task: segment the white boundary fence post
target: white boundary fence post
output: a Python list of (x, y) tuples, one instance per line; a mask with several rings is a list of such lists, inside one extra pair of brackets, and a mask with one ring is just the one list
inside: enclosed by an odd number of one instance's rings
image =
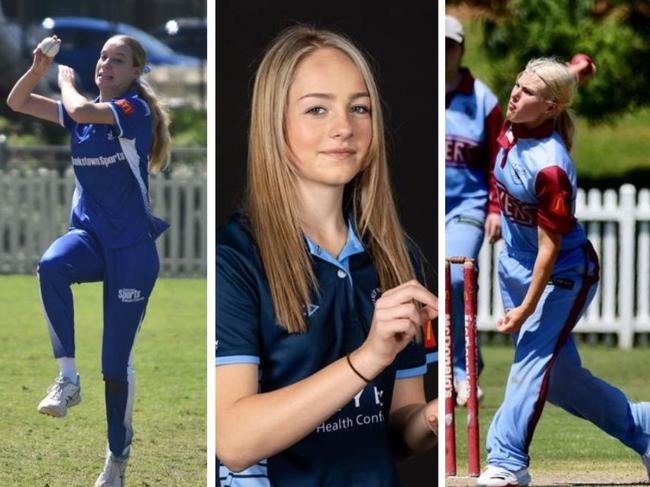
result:
[(618, 313), (620, 325), (619, 338), (619, 347), (628, 349), (634, 345), (634, 285), (635, 281), (634, 277), (636, 216), (635, 208), (636, 190), (634, 186), (627, 184), (621, 187), (620, 191), (619, 212), (620, 216), (619, 225), (619, 248), (620, 262), (619, 266)]

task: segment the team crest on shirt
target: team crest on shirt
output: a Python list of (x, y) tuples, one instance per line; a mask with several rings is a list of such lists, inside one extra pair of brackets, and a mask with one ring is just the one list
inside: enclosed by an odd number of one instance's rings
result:
[(310, 317), (319, 309), (319, 305), (307, 304), (305, 308), (304, 316)]
[(133, 114), (135, 110), (133, 106), (128, 100), (124, 99), (120, 99), (115, 102), (115, 103), (122, 111), (126, 116), (129, 116)]
[(525, 174), (523, 169), (519, 162), (513, 159), (510, 163), (512, 174), (512, 179), (515, 184), (523, 185), (523, 181), (525, 180)]

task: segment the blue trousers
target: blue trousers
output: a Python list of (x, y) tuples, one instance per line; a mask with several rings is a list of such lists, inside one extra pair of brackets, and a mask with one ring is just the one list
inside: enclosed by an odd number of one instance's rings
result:
[(71, 284), (76, 283), (103, 281), (103, 312), (102, 371), (105, 384), (105, 396), (109, 449), (117, 456), (128, 456), (132, 435), (131, 417), (135, 387), (134, 372), (131, 366), (131, 351), (159, 270), (159, 263), (155, 243), (151, 240), (146, 240), (132, 246), (118, 249), (106, 249), (89, 233), (83, 230), (73, 229), (52, 243), (40, 260), (38, 269), (41, 297), (55, 358), (75, 356), (74, 322), (74, 311)]
[[(555, 275), (546, 287), (533, 314), (525, 321), (519, 332), (514, 335), (515, 355), (506, 386), (505, 397), (490, 426), (487, 439), (488, 463), (514, 471), (527, 467), (529, 463), (528, 452), (535, 428), (547, 400), (577, 417), (586, 419), (640, 454), (645, 453), (650, 439), (650, 403), (631, 403), (623, 392), (593, 375), (582, 366), (578, 351), (570, 333), (592, 300), (597, 288), (598, 260), (588, 257), (574, 269)], [(504, 308), (510, 309), (519, 305), (523, 300), (531, 280), (533, 259), (527, 262), (508, 255), (505, 250), (500, 257), (499, 269)]]
[[(484, 236), (484, 212), (482, 219), (471, 217), (458, 216), (451, 219), (445, 225), (445, 249), (446, 257), (462, 256), (477, 259)], [(452, 307), (453, 360), (454, 376), (457, 380), (465, 380), (466, 376), (465, 336), (463, 284), (463, 265), (453, 265), (451, 269)], [(480, 349), (477, 345), (479, 374), (483, 367), (483, 362)]]

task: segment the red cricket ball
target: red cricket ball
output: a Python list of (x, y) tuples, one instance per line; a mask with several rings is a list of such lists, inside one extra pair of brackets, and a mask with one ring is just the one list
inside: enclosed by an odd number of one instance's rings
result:
[(588, 65), (584, 68), (580, 74), (583, 76), (588, 76), (593, 74), (592, 58), (587, 55), (582, 53), (578, 53), (573, 56), (569, 64), (577, 64), (587, 60)]

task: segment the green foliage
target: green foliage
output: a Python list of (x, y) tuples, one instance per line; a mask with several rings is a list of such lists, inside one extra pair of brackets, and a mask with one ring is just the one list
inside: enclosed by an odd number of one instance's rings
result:
[(170, 126), (170, 130), (174, 146), (207, 146), (207, 113), (205, 109), (200, 110), (189, 108), (176, 108), (169, 111), (172, 122)]
[[(35, 408), (58, 371), (56, 363), (53, 359), (46, 326), (42, 315), (36, 276), (0, 276), (0, 308), (5, 319), (0, 330), (0, 343), (5, 344), (0, 360), (0, 399), (6, 405), (0, 425), (0, 485), (9, 487), (38, 486), (91, 486), (101, 469), (106, 445), (106, 426), (103, 383), (100, 368), (102, 323), (102, 285), (97, 283), (74, 286), (77, 354), (76, 358), (82, 381), (82, 402), (61, 419), (39, 415)], [(128, 485), (149, 486), (206, 486), (206, 345), (206, 280), (158, 279), (134, 348), (133, 361), (137, 379), (133, 423), (135, 431), (130, 464), (127, 473)]]
[(497, 94), (501, 100), (506, 100), (514, 79), (530, 59), (543, 56), (555, 56), (568, 61), (574, 53), (583, 52), (592, 56), (598, 68), (597, 76), (581, 88), (574, 106), (577, 112), (593, 121), (600, 121), (650, 103), (647, 86), (650, 75), (650, 65), (646, 61), (650, 56), (650, 31), (645, 23), (635, 21), (639, 14), (634, 6), (637, 2), (601, 2), (601, 8), (592, 0), (510, 0), (493, 20), (486, 20), (484, 29), (486, 51), (493, 66), (493, 85), (497, 87)]

